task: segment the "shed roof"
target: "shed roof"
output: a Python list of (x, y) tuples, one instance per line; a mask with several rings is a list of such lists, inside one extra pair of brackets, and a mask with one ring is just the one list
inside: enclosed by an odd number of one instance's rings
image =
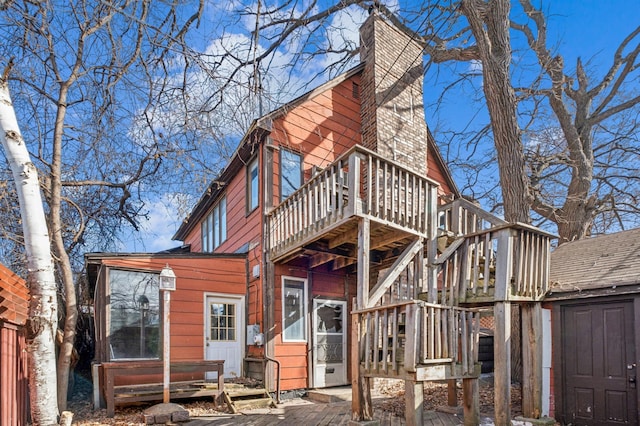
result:
[(608, 289), (623, 286), (640, 285), (640, 228), (620, 232), (562, 244), (551, 253), (551, 269), (550, 273), (552, 293), (562, 293), (589, 290)]

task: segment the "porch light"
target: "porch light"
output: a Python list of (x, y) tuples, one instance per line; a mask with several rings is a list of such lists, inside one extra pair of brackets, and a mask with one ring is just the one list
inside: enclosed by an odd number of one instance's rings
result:
[(138, 299), (138, 303), (139, 301), (141, 311), (144, 312), (148, 311), (150, 306), (149, 301), (149, 300), (145, 295), (141, 295)]
[(175, 291), (176, 287), (176, 276), (174, 272), (171, 267), (167, 264), (162, 270), (159, 277), (160, 277), (159, 289), (162, 291), (163, 290)]

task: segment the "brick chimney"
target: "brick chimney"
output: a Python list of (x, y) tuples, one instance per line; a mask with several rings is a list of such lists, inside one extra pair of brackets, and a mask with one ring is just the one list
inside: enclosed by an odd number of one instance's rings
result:
[(361, 99), (362, 145), (388, 158), (392, 159), (421, 174), (426, 175), (427, 169), (427, 127), (425, 122), (423, 104), (423, 51), (419, 37), (412, 34), (406, 29), (393, 24), (374, 10), (360, 29), (360, 59), (365, 64), (361, 81)]

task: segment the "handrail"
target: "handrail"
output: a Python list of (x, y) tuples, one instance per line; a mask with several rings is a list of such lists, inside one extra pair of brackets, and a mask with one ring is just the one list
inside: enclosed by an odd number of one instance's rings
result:
[(359, 349), (361, 366), (369, 373), (383, 373), (398, 372), (402, 368), (407, 371), (414, 371), (420, 365), (438, 363), (446, 364), (454, 362), (461, 365), (463, 373), (470, 374), (474, 372), (478, 357), (479, 319), (479, 309), (463, 308), (414, 300), (352, 311), (352, 315), (359, 316), (357, 324), (360, 324), (362, 336)]
[(279, 405), (281, 401), (280, 395), (281, 397), (280, 384), (281, 365), (280, 361), (265, 354), (264, 358), (268, 361), (275, 363), (277, 368), (276, 381), (276, 401)]
[(490, 297), (494, 300), (514, 300), (519, 299), (540, 300), (549, 288), (550, 241), (554, 235), (529, 225), (518, 223), (506, 223), (490, 228), (468, 233), (459, 237), (433, 261), (430, 267), (436, 269), (437, 273), (432, 275), (437, 277), (441, 300), (448, 303), (456, 304), (471, 297), (483, 296)]

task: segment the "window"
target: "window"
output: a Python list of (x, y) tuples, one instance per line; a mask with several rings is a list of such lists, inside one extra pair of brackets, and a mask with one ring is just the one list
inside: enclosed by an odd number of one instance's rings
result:
[(219, 342), (221, 341), (228, 342), (237, 340), (236, 329), (236, 319), (235, 304), (215, 303), (210, 303), (210, 327), (209, 334), (210, 340)]
[(123, 359), (156, 359), (160, 357), (159, 274), (111, 269), (109, 273), (110, 297), (110, 322), (109, 326), (110, 334), (109, 360)]
[(249, 163), (247, 170), (247, 213), (252, 211), (258, 207), (259, 186), (258, 173), (258, 159), (257, 157)]
[(201, 228), (202, 252), (213, 252), (219, 245), (225, 241), (227, 237), (226, 210), (226, 197), (223, 197), (216, 205), (208, 216), (201, 222)]
[(283, 277), (282, 293), (283, 313), (283, 341), (306, 341), (306, 280), (299, 279), (288, 277)]
[(281, 201), (285, 199), (301, 186), (302, 178), (302, 155), (284, 149), (280, 151), (281, 168), (280, 172), (281, 178)]

